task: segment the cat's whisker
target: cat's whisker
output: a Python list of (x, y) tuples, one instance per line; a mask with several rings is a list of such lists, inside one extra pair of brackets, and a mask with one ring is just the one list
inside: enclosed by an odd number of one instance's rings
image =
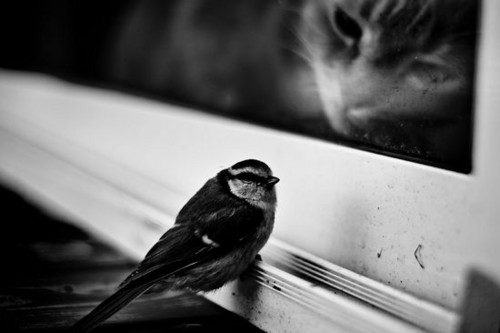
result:
[(287, 12), (288, 13), (301, 14), (302, 12), (302, 8), (299, 6), (293, 6), (287, 3), (288, 4), (282, 4), (280, 5), (283, 11)]
[(313, 58), (309, 56), (303, 52), (298, 51), (294, 49), (290, 49), (291, 52), (293, 52), (293, 54), (297, 55), (300, 59), (304, 60), (306, 64), (311, 64), (313, 62)]
[(311, 56), (313, 54), (310, 42), (302, 36), (302, 34), (296, 29), (298, 28), (294, 26), (290, 26), (289, 25), (288, 30), (297, 40), (304, 49), (305, 52), (300, 52), (294, 49), (289, 49), (293, 52), (308, 62), (313, 60)]
[(309, 63), (313, 62), (313, 59), (311, 51), (306, 48), (302, 47), (304, 45), (296, 46), (292, 46), (285, 44), (284, 43), (281, 47), (282, 50), (290, 51), (291, 52), (307, 63)]

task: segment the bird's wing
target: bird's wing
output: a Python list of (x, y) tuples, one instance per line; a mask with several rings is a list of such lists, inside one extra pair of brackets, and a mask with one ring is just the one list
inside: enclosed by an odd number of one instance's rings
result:
[(177, 224), (166, 232), (147, 254), (145, 258), (137, 269), (125, 279), (116, 292), (104, 301), (76, 324), (72, 329), (73, 332), (87, 332), (104, 320), (108, 318), (132, 300), (166, 277), (180, 273), (189, 268), (223, 256), (233, 250), (250, 235), (256, 231), (261, 217), (257, 211), (250, 209), (244, 205), (227, 206), (205, 210), (200, 208), (195, 221)]
[(77, 333), (88, 332), (118, 311), (144, 292), (152, 285), (148, 284), (145, 284), (143, 285), (138, 285), (131, 287), (122, 288), (107, 298), (70, 328), (69, 332)]
[(162, 278), (180, 271), (196, 264), (198, 260), (202, 260), (210, 253), (202, 245), (202, 241), (193, 236), (187, 237), (191, 234), (188, 229), (189, 225), (179, 227), (175, 227), (169, 230), (164, 236), (161, 241), (156, 244), (145, 259), (137, 269), (125, 279), (115, 293), (106, 299), (72, 327), (72, 332), (87, 332), (111, 316), (134, 299), (156, 284)]
[(214, 255), (214, 251), (195, 235), (192, 226), (187, 225), (176, 226), (168, 230), (162, 237), (150, 250), (137, 269), (133, 272), (124, 280), (120, 286), (122, 288), (134, 284), (151, 284), (152, 281), (156, 281), (174, 274), (195, 265), (201, 261), (207, 260), (207, 258)]
[(166, 232), (147, 254), (145, 258), (140, 265), (120, 286), (121, 287), (131, 284), (137, 284), (150, 283), (181, 272), (186, 269), (217, 258), (228, 253), (256, 231), (262, 219), (260, 211), (246, 205), (238, 205), (232, 206), (227, 204), (218, 208), (205, 211), (199, 211), (194, 222), (177, 224)]

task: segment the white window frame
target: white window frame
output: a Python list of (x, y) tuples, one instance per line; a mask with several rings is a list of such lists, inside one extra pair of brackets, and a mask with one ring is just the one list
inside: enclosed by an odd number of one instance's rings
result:
[[(309, 321), (315, 317), (319, 333), (331, 324), (336, 311), (319, 314), (322, 302), (332, 302), (328, 309), (344, 309), (338, 327), (358, 327), (359, 331), (376, 323), (385, 323), (381, 331), (415, 331), (422, 317), (445, 321), (438, 331), (453, 331), (459, 324), (458, 312), (462, 303), (467, 272), (474, 267), (500, 282), (500, 240), (500, 162), (500, 112), (500, 40), (497, 33), (500, 29), (500, 1), (483, 0), (481, 30), (476, 81), (472, 172), (466, 175), (228, 119), (121, 93), (77, 85), (42, 75), (2, 71), (0, 75), (0, 181), (21, 191), (52, 212), (63, 215), (114, 244), (138, 261), (169, 225), (184, 202), (210, 177), (220, 170), (242, 159), (255, 158), (265, 161), (282, 180), (277, 187), (279, 204), (273, 238), (263, 253), (276, 260), (278, 251), (300, 255), (323, 265), (339, 279), (355, 279), (355, 287), (339, 286), (349, 294), (366, 302), (360, 290), (364, 287), (383, 298), (387, 295), (422, 315), (412, 319), (399, 312), (400, 321), (322, 290), (319, 296), (299, 278), (278, 269), (265, 259), (253, 273), (254, 278), (272, 288), (256, 290), (257, 301), (249, 305), (245, 290), (237, 282), (207, 297), (244, 316), (268, 331), (311, 329)], [(346, 319), (352, 315), (351, 310), (360, 312), (367, 322), (357, 325)], [(291, 288), (277, 296), (275, 284), (288, 283)], [(274, 312), (271, 316), (257, 315), (257, 309)]]

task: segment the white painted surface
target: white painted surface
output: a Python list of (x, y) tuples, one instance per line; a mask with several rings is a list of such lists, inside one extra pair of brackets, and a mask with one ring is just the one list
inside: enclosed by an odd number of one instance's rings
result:
[[(275, 239), (271, 239), (262, 252), (264, 261), (260, 263), (241, 280), (236, 281), (217, 291), (205, 294), (207, 298), (240, 315), (267, 332), (393, 332), (455, 332), (459, 318), (457, 314), (430, 303), (419, 300), (407, 294), (330, 263)], [(0, 177), (3, 182), (15, 188), (49, 211), (90, 231), (139, 260), (165, 229), (173, 223), (173, 215), (168, 211), (169, 205), (156, 206), (156, 198), (167, 198), (169, 204), (175, 204), (179, 196), (135, 172), (128, 170), (108, 161), (105, 157), (92, 154), (69, 142), (58, 141), (35, 127), (23, 127), (22, 135), (15, 131), (15, 122), (10, 122), (8, 128), (0, 125), (0, 148), (2, 159), (0, 165)], [(304, 280), (281, 269), (291, 268), (293, 272), (311, 273), (310, 266), (307, 270), (299, 269), (305, 260), (315, 268), (315, 279)], [(324, 285), (334, 285), (334, 290), (325, 289)]]
[[(147, 100), (64, 83), (50, 78), (4, 72), (0, 73), (0, 125), (9, 130), (36, 140), (79, 163), (79, 157), (66, 150), (67, 144), (76, 145), (96, 156), (104, 156), (118, 170), (123, 167), (151, 180), (152, 188), (134, 188), (133, 180), (123, 179), (126, 188), (141, 196), (149, 196), (160, 208), (174, 215), (186, 199), (219, 170), (245, 158), (252, 157), (264, 160), (282, 180), (278, 186), (279, 206), (274, 237), (351, 270), (451, 308), (458, 306), (464, 272), (471, 266), (478, 267), (500, 281), (500, 262), (497, 257), (500, 250), (500, 177), (499, 173), (500, 151), (498, 146), (500, 122), (500, 41), (498, 37), (500, 1), (483, 1), (483, 27), (479, 61), (474, 146), (473, 172), (468, 176), (344, 147), (299, 136), (253, 126)], [(167, 198), (158, 198), (155, 186), (168, 189), (173, 195)], [(414, 257), (414, 250), (422, 244), (423, 270)], [(119, 173), (104, 172), (114, 177), (120, 177)], [(40, 165), (40, 176), (46, 170)], [(81, 163), (93, 163), (83, 158)]]

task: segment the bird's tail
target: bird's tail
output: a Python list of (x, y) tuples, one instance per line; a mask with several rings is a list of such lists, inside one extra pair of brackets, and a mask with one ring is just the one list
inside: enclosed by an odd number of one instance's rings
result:
[(81, 333), (90, 331), (129, 303), (134, 299), (146, 291), (151, 286), (147, 283), (146, 285), (126, 286), (117, 291), (101, 303), (88, 314), (76, 323), (70, 330), (70, 332), (79, 332)]

